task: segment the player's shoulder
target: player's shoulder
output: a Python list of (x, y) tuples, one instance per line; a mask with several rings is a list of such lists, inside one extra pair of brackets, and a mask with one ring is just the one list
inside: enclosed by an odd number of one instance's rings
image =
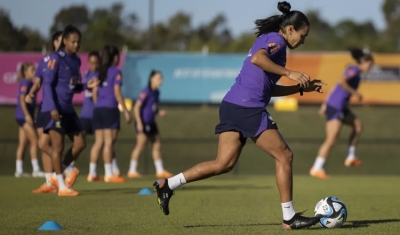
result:
[(358, 67), (359, 66), (353, 65), (349, 66), (348, 66), (345, 71), (345, 75), (348, 77), (352, 77), (356, 76), (360, 74), (360, 71)]
[(280, 45), (286, 45), (285, 39), (284, 39), (282, 35), (276, 32), (271, 32), (261, 35), (260, 37), (263, 41), (267, 41), (269, 44)]

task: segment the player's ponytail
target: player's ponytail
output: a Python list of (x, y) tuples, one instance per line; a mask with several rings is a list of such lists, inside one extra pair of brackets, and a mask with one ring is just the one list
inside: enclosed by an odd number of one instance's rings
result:
[(117, 47), (112, 45), (106, 45), (105, 47), (104, 45), (101, 55), (101, 62), (99, 70), (99, 77), (100, 85), (102, 85), (105, 80), (107, 76), (108, 70), (114, 63), (116, 57), (119, 57), (119, 51)]
[(272, 32), (279, 32), (279, 30), (284, 29), (285, 26), (292, 25), (294, 26), (295, 30), (298, 30), (305, 26), (309, 26), (310, 24), (306, 16), (302, 12), (298, 11), (291, 11), (291, 6), (288, 2), (284, 1), (285, 2), (279, 2), (277, 7), (280, 12), (282, 12), (282, 15), (276, 15), (269, 17), (265, 19), (259, 19), (255, 21), (256, 27), (257, 32), (255, 33), (258, 37), (264, 34)]
[[(56, 48), (54, 44), (55, 44), (55, 41), (57, 41), (59, 37), (63, 35), (63, 31), (59, 31), (55, 32), (52, 36), (52, 42), (51, 40), (52, 44), (52, 50), (55, 51), (59, 48)], [(61, 40), (60, 44), (62, 42), (62, 38)]]
[(157, 74), (160, 74), (161, 72), (157, 70), (155, 70), (153, 69), (150, 73), (148, 81), (148, 87), (150, 90), (152, 86), (151, 85), (152, 78)]
[(372, 61), (373, 59), (372, 55), (368, 51), (357, 48), (351, 48), (350, 50), (352, 58), (359, 64), (363, 61)]

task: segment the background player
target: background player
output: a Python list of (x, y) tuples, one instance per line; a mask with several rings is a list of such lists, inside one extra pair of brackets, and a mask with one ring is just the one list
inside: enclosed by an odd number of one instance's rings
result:
[[(58, 196), (77, 196), (78, 192), (68, 188), (64, 181), (63, 171), (79, 154), (86, 146), (79, 119), (74, 109), (72, 102), (72, 98), (79, 86), (83, 88), (79, 83), (81, 62), (79, 58), (76, 54), (79, 49), (81, 37), (80, 31), (72, 25), (68, 25), (64, 30), (60, 47), (58, 51), (50, 55), (43, 77), (43, 96), (42, 111), (44, 132), (49, 134), (51, 142), (51, 146), (42, 146), (42, 150), (52, 156), (52, 162), (53, 168), (56, 174), (56, 179), (52, 179), (52, 183), (58, 187)], [(62, 163), (62, 154), (64, 147), (64, 138), (66, 133), (73, 142), (73, 145), (67, 152)]]
[(359, 49), (355, 49), (351, 51), (352, 56), (357, 63), (357, 65), (348, 67), (343, 76), (328, 97), (325, 103), (321, 105), (319, 112), (320, 115), (325, 114), (327, 119), (326, 124), (326, 137), (324, 142), (320, 147), (314, 164), (310, 170), (310, 175), (321, 179), (325, 179), (329, 178), (324, 169), (324, 163), (337, 139), (343, 124), (353, 127), (349, 139), (348, 155), (344, 163), (345, 166), (361, 166), (361, 161), (356, 157), (355, 152), (359, 137), (362, 130), (362, 125), (361, 120), (356, 117), (350, 110), (348, 106), (350, 98), (353, 94), (361, 103), (362, 99), (362, 95), (357, 91), (361, 78), (361, 74), (369, 72), (373, 64), (373, 58), (370, 54), (366, 53)]
[(166, 112), (158, 109), (159, 101), (159, 96), (160, 94), (159, 89), (162, 84), (162, 76), (161, 72), (153, 70), (150, 74), (148, 84), (141, 92), (138, 99), (135, 104), (133, 111), (135, 119), (135, 125), (137, 136), (136, 145), (132, 152), (130, 166), (128, 173), (128, 178), (140, 178), (141, 174), (137, 172), (138, 159), (146, 146), (147, 141), (150, 140), (152, 147), (152, 154), (156, 171), (156, 178), (168, 178), (173, 175), (164, 169), (161, 152), (161, 148), (160, 137), (155, 119), (157, 114), (162, 117), (165, 116)]
[(16, 166), (15, 177), (29, 177), (30, 175), (23, 172), (23, 160), (25, 148), (29, 140), (30, 146), (29, 153), (30, 153), (32, 168), (33, 168), (32, 177), (44, 177), (44, 172), (41, 171), (38, 160), (37, 155), (37, 147), (38, 139), (37, 134), (34, 127), (34, 112), (36, 105), (36, 100), (33, 96), (33, 102), (26, 104), (25, 97), (29, 92), (33, 85), (33, 81), (35, 73), (35, 68), (33, 64), (25, 62), (21, 65), (19, 73), (18, 80), (20, 81), (19, 86), (19, 90), (17, 98), (17, 105), (15, 113), (16, 122), (18, 123), (19, 127), (19, 143), (17, 148), (16, 157)]
[[(277, 184), (280, 194), (283, 219), (282, 227), (286, 230), (307, 228), (317, 223), (320, 219), (315, 217), (309, 218), (295, 212), (293, 201), (293, 179), (292, 170), (293, 154), (278, 130), (276, 124), (265, 108), (273, 96), (285, 96), (298, 93), (315, 91), (322, 92), (321, 87), (324, 83), (319, 80), (309, 81), (309, 76), (303, 73), (285, 69), (286, 61), (286, 47), (294, 49), (303, 44), (308, 34), (310, 25), (306, 16), (301, 11), (290, 11), (291, 5), (286, 2), (278, 2), (278, 8), (283, 14), (256, 21), (257, 37), (256, 41), (252, 47), (234, 84), (225, 96), (220, 106), (220, 122), (217, 126), (215, 131), (219, 136), (218, 156), (215, 160), (201, 163), (171, 178), (158, 180), (154, 184), (157, 194), (159, 204), (165, 215), (169, 215), (169, 201), (173, 195), (173, 191), (183, 184), (204, 179), (231, 171), (238, 160), (247, 138), (251, 138), (256, 145), (275, 159)], [(301, 85), (289, 86), (275, 85), (282, 75), (297, 82)]]
[[(93, 113), (93, 126), (95, 130), (95, 142), (91, 150), (91, 159), (95, 159), (100, 153), (101, 149), (103, 150), (105, 173), (104, 181), (112, 183), (122, 183), (126, 180), (118, 174), (114, 174), (113, 170), (112, 161), (114, 154), (114, 146), (120, 126), (120, 113), (118, 107), (119, 103), (122, 107), (127, 124), (131, 122), (131, 116), (125, 105), (123, 96), (121, 91), (122, 79), (121, 71), (116, 67), (119, 63), (119, 50), (116, 46), (105, 45), (102, 51), (101, 66), (100, 64), (98, 75), (99, 85), (93, 88), (93, 99), (95, 103)], [(90, 167), (90, 172), (88, 177), (94, 177), (98, 174)]]

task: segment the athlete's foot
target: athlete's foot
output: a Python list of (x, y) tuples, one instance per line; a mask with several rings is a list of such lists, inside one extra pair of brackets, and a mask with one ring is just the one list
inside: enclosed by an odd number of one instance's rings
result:
[(142, 175), (140, 173), (136, 172), (128, 172), (127, 176), (129, 176), (127, 177), (133, 179), (142, 178)]
[(355, 166), (355, 167), (363, 165), (362, 164), (362, 162), (357, 158), (353, 158), (355, 159), (346, 159), (344, 163), (345, 166), (348, 167)]
[(78, 168), (74, 167), (73, 171), (65, 174), (65, 183), (67, 187), (72, 187), (74, 184), (79, 174), (79, 172)]
[(89, 174), (87, 177), (87, 181), (90, 182), (98, 181), (102, 181), (102, 178), (99, 176), (98, 175), (94, 176)]
[(37, 178), (44, 178), (45, 177), (45, 173), (41, 171), (35, 171), (37, 172), (32, 172), (32, 177)]
[(67, 197), (74, 196), (78, 196), (79, 194), (78, 192), (73, 190), (69, 188), (65, 188), (67, 189), (59, 190), (58, 192), (58, 196)]
[(168, 180), (166, 179), (162, 179), (158, 180), (153, 184), (154, 188), (157, 193), (157, 197), (158, 203), (161, 209), (165, 215), (169, 215), (169, 203), (170, 199), (174, 194), (173, 190), (170, 189), (168, 184)]
[(31, 175), (27, 173), (23, 172), (15, 172), (15, 174), (14, 174), (16, 178), (27, 178), (31, 177)]
[(105, 176), (104, 179), (105, 182), (110, 183), (124, 183), (125, 181), (125, 179), (123, 177), (119, 176), (113, 176), (109, 177)]
[(309, 174), (314, 177), (321, 179), (329, 179), (330, 177), (323, 169), (319, 170), (315, 170), (312, 168), (311, 167)]
[(172, 173), (171, 173), (167, 171), (163, 171), (156, 174), (157, 179), (162, 179), (169, 178), (173, 176)]
[(316, 217), (306, 217), (302, 216), (302, 213), (296, 213), (293, 217), (293, 218), (287, 221), (283, 220), (282, 227), (285, 230), (290, 230), (299, 229), (308, 228), (316, 224), (320, 221), (320, 218)]
[(120, 176), (120, 170), (116, 168), (114, 168), (113, 171), (113, 175), (116, 176)]
[(41, 185), (38, 189), (33, 190), (32, 192), (36, 194), (43, 193), (53, 193), (57, 192), (57, 187), (56, 187), (52, 185), (45, 184)]

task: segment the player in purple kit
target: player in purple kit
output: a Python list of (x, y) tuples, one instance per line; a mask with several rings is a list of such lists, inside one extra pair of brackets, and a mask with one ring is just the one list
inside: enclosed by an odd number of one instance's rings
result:
[(30, 149), (29, 151), (33, 170), (32, 175), (34, 177), (43, 177), (44, 173), (40, 170), (39, 163), (37, 157), (37, 148), (38, 138), (36, 132), (34, 128), (34, 112), (36, 105), (36, 101), (35, 96), (30, 104), (25, 102), (25, 97), (29, 92), (33, 85), (33, 82), (35, 70), (34, 64), (26, 62), (21, 65), (19, 73), (18, 80), (20, 81), (19, 86), (19, 90), (17, 98), (17, 105), (15, 113), (16, 122), (18, 123), (19, 127), (19, 142), (18, 147), (16, 153), (16, 168), (15, 177), (26, 177), (31, 176), (23, 172), (23, 159), (25, 148), (29, 140), (30, 145)]
[[(320, 80), (311, 81), (307, 74), (286, 69), (286, 46), (293, 50), (304, 43), (309, 31), (309, 22), (306, 16), (300, 11), (290, 11), (291, 5), (286, 2), (280, 2), (277, 7), (283, 14), (256, 21), (257, 39), (252, 47), (234, 84), (223, 99), (219, 110), (220, 122), (216, 127), (215, 133), (219, 135), (219, 144), (217, 157), (215, 160), (201, 163), (179, 174), (167, 179), (157, 180), (154, 184), (160, 207), (165, 215), (169, 215), (169, 202), (175, 190), (181, 185), (229, 172), (235, 165), (246, 142), (246, 138), (251, 138), (256, 145), (275, 159), (277, 185), (279, 190), (283, 215), (282, 227), (286, 230), (307, 228), (319, 222), (319, 218), (302, 216), (302, 213), (296, 213), (293, 204), (293, 179), (292, 170), (293, 154), (278, 130), (275, 122), (265, 109), (272, 97), (279, 96), (285, 96), (299, 93), (316, 91), (321, 93), (324, 83)], [(282, 75), (300, 84), (292, 86), (281, 86), (276, 84)]]
[[(56, 174), (56, 179), (52, 179), (52, 183), (58, 187), (58, 196), (77, 196), (79, 193), (69, 188), (64, 182), (63, 170), (73, 161), (86, 146), (79, 119), (73, 107), (72, 100), (74, 93), (78, 90), (83, 90), (83, 86), (80, 82), (80, 69), (81, 63), (80, 59), (76, 54), (79, 49), (81, 37), (80, 31), (72, 25), (69, 25), (64, 29), (61, 44), (59, 50), (50, 55), (47, 63), (47, 67), (43, 75), (43, 100), (41, 109), (43, 126), (44, 133), (48, 133), (50, 137), (51, 146), (41, 146), (43, 151), (51, 155), (53, 168)], [(66, 134), (73, 141), (73, 145), (66, 153), (62, 161), (62, 154), (64, 147), (64, 140)]]
[(369, 53), (365, 53), (359, 49), (355, 49), (351, 51), (352, 56), (357, 63), (357, 65), (349, 66), (340, 80), (328, 97), (325, 103), (321, 105), (321, 107), (319, 111), (320, 115), (326, 115), (327, 120), (326, 125), (326, 137), (324, 142), (319, 149), (315, 162), (310, 171), (310, 175), (322, 179), (327, 179), (331, 177), (325, 173), (323, 166), (329, 153), (337, 139), (339, 133), (343, 124), (350, 126), (352, 129), (349, 140), (349, 145), (348, 154), (346, 159), (344, 165), (348, 167), (361, 165), (361, 161), (356, 157), (355, 152), (359, 137), (362, 131), (362, 123), (350, 110), (348, 106), (350, 98), (353, 95), (357, 97), (360, 103), (362, 100), (362, 95), (357, 91), (361, 78), (361, 74), (369, 72), (373, 64), (373, 58)]
[(140, 155), (144, 149), (148, 140), (150, 140), (152, 144), (152, 152), (155, 168), (156, 166), (156, 178), (167, 178), (173, 175), (164, 169), (161, 154), (161, 146), (159, 133), (155, 119), (157, 114), (163, 117), (166, 114), (164, 110), (159, 110), (158, 106), (159, 102), (159, 88), (162, 83), (162, 76), (161, 72), (153, 70), (150, 74), (147, 87), (142, 90), (137, 101), (136, 102), (133, 110), (135, 118), (135, 126), (137, 134), (137, 143), (131, 154), (131, 161), (128, 176), (130, 178), (140, 178), (141, 174), (137, 172), (138, 158), (139, 160)]
[[(93, 113), (93, 126), (95, 130), (95, 142), (90, 153), (91, 159), (95, 159), (100, 153), (101, 149), (103, 149), (103, 153), (105, 172), (104, 181), (111, 183), (121, 183), (125, 182), (125, 179), (119, 175), (113, 174), (113, 166), (112, 162), (114, 154), (114, 146), (120, 126), (120, 113), (118, 107), (119, 103), (122, 107), (127, 124), (131, 122), (131, 116), (125, 105), (121, 90), (122, 80), (122, 75), (120, 70), (116, 67), (119, 62), (119, 50), (116, 46), (105, 45), (102, 51), (101, 63), (98, 74), (99, 85), (93, 88), (93, 99), (95, 103)], [(95, 173), (91, 166), (89, 176)]]

